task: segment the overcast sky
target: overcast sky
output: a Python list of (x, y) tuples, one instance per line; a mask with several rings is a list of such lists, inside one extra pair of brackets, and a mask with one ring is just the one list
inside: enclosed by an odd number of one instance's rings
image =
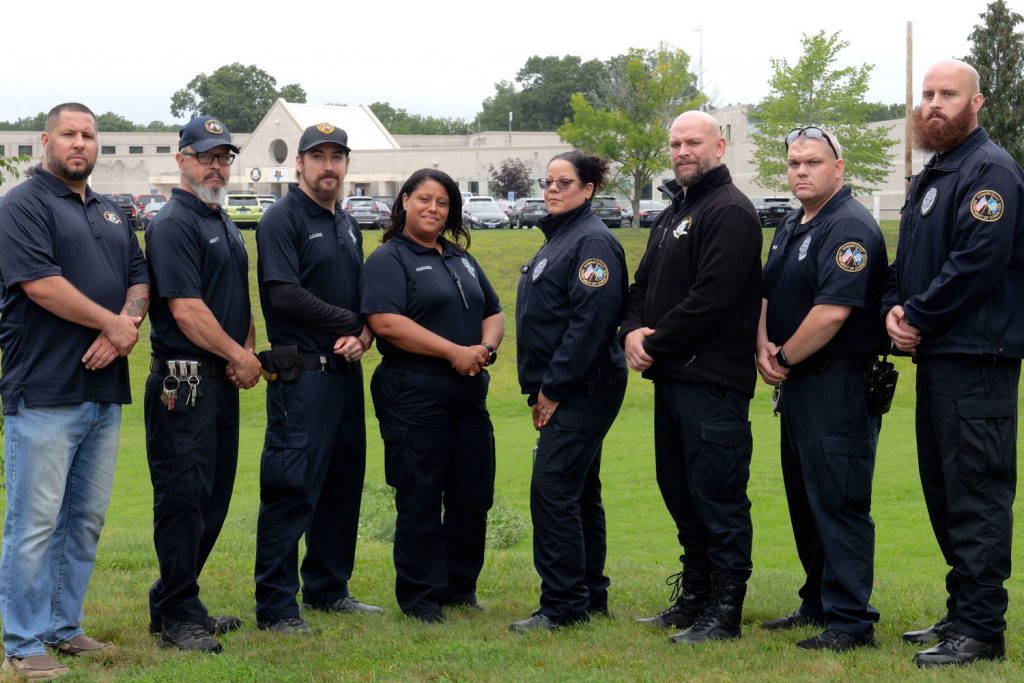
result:
[[(255, 64), (276, 78), (279, 86), (297, 81), (307, 90), (309, 103), (367, 104), (384, 100), (415, 114), (472, 119), (499, 80), (511, 80), (530, 55), (570, 55), (602, 60), (635, 47), (653, 49), (662, 41), (689, 52), (696, 72), (703, 42), (704, 86), (716, 104), (755, 103), (767, 95), (771, 58), (784, 58), (795, 64), (801, 53), (801, 33), (838, 32), (851, 45), (840, 54), (839, 66), (874, 64), (868, 100), (890, 103), (904, 101), (906, 24), (913, 21), (915, 100), (923, 71), (936, 60), (969, 53), (968, 35), (987, 6), (986, 0), (860, 0), (849, 2), (722, 0), (704, 3), (655, 0), (613, 3), (566, 0), (509, 3), (486, 0), (441, 0), (437, 2), (294, 2), (266, 3), (226, 1), (146, 4), (108, 0), (92, 3), (57, 0), (45, 3), (6, 0), (0, 18), (0, 121), (33, 115), (63, 101), (80, 100), (98, 113), (112, 111), (137, 122), (172, 121), (169, 97), (200, 72), (210, 73), (226, 63)], [(1024, 0), (1008, 0), (1012, 10), (1024, 14)]]

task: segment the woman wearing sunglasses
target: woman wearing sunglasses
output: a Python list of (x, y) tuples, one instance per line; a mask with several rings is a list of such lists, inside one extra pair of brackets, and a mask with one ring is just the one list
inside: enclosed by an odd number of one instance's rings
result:
[(587, 620), (592, 615), (607, 615), (608, 578), (604, 574), (606, 539), (599, 473), (602, 441), (619, 411), (625, 391), (627, 371), (623, 349), (616, 339), (628, 282), (623, 248), (591, 209), (591, 197), (604, 186), (609, 163), (605, 159), (573, 151), (554, 156), (540, 182), (549, 214), (538, 222), (547, 240), (528, 265), (522, 268), (516, 307), (518, 372), (522, 392), (528, 396), (534, 428), (539, 431), (531, 484), (531, 510), (534, 532), (534, 565), (542, 580), (540, 606), (532, 616), (509, 626), (511, 631), (553, 630), (562, 625)]

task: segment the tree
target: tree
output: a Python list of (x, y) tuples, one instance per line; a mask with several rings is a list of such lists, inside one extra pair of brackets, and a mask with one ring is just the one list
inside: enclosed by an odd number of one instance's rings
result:
[(838, 53), (849, 45), (835, 33), (829, 36), (822, 30), (813, 36), (802, 36), (803, 54), (794, 66), (785, 59), (771, 59), (773, 75), (769, 83), (772, 92), (747, 115), (756, 128), (751, 137), (756, 146), (754, 161), (758, 171), (754, 181), (765, 188), (783, 191), (787, 190), (784, 136), (795, 127), (811, 125), (821, 126), (836, 134), (842, 146), (845, 163), (845, 183), (857, 194), (867, 192), (874, 186), (885, 181), (892, 166), (892, 154), (887, 150), (897, 142), (888, 138), (887, 129), (866, 125), (873, 105), (864, 101), (872, 65), (833, 69)]
[(497, 169), (493, 165), (489, 168), (491, 190), (494, 195), (502, 198), (507, 197), (509, 192), (514, 192), (517, 198), (530, 196), (532, 184), (526, 164), (517, 158), (510, 158), (502, 161)]
[(373, 102), (369, 107), (389, 132), (393, 134), (424, 135), (465, 135), (472, 132), (472, 128), (468, 122), (460, 118), (444, 118), (409, 114), (405, 109), (400, 108), (396, 109), (388, 102)]
[(497, 83), (495, 96), (484, 101), (481, 112), (477, 115), (476, 122), (479, 130), (503, 130), (508, 127), (508, 112), (513, 112), (512, 126), (515, 130), (542, 131), (554, 130), (572, 115), (570, 97), (573, 92), (582, 92), (588, 95), (594, 95), (604, 69), (602, 63), (596, 60), (584, 62), (577, 56), (568, 55), (563, 57), (551, 56), (546, 57), (534, 56), (530, 57), (516, 75), (515, 82), (504, 81)]
[(46, 112), (40, 112), (32, 117), (26, 117), (20, 118), (13, 122), (4, 121), (0, 123), (0, 130), (9, 131), (44, 131), (47, 116)]
[(282, 97), (291, 102), (306, 102), (306, 93), (299, 84), (289, 84), (278, 90), (275, 78), (255, 65), (245, 66), (237, 62), (219, 68), (208, 76), (202, 72), (191, 80), (185, 88), (174, 93), (171, 99), (171, 114), (176, 117), (215, 116), (226, 124), (231, 132), (252, 132), (277, 98)]
[(109, 111), (96, 116), (97, 128), (99, 132), (129, 132), (139, 130), (140, 126), (122, 116)]
[(972, 42), (971, 53), (963, 59), (976, 68), (980, 77), (981, 91), (985, 97), (985, 103), (979, 114), (979, 123), (986, 128), (992, 139), (1005, 148), (1018, 163), (1024, 163), (1024, 120), (1021, 115), (1024, 105), (1024, 37), (1015, 29), (1024, 19), (1020, 14), (1010, 11), (1003, 0), (988, 4), (986, 12), (978, 15), (984, 22), (975, 26), (968, 39)]
[(906, 107), (905, 103), (891, 104), (877, 103), (867, 103), (866, 122), (870, 122), (885, 121), (904, 118), (906, 114)]
[(697, 108), (705, 99), (696, 87), (696, 78), (689, 70), (689, 56), (683, 51), (661, 44), (657, 50), (632, 49), (625, 55), (613, 58), (606, 63), (604, 75), (592, 100), (578, 92), (571, 96), (573, 119), (559, 128), (557, 132), (563, 140), (577, 149), (606, 157), (617, 166), (617, 175), (628, 180), (628, 194), (632, 203), (635, 228), (639, 215), (639, 202), (642, 191), (655, 175), (670, 165), (667, 149), (667, 130), (673, 119), (684, 111)]
[[(4, 157), (0, 156), (0, 186), (4, 181), (4, 175), (9, 176), (13, 179), (20, 178), (20, 170), (18, 165), (30, 162), (31, 158), (27, 155), (18, 156)], [(0, 418), (0, 427), (2, 427), (2, 418)]]

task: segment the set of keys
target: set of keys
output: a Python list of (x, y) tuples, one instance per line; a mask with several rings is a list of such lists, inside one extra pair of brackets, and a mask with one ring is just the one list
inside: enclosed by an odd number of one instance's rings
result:
[(197, 400), (201, 395), (200, 384), (201, 379), (198, 373), (198, 361), (167, 361), (168, 375), (164, 378), (160, 400), (163, 406), (171, 413), (175, 410), (178, 392), (181, 387), (183, 378), (187, 388), (185, 400), (187, 406), (194, 408)]

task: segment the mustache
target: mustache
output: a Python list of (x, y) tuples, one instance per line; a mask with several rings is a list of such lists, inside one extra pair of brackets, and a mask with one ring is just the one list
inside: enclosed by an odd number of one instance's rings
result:
[(217, 170), (211, 170), (204, 175), (204, 180), (217, 179), (223, 181), (225, 180), (224, 176)]
[(317, 181), (329, 178), (333, 178), (331, 179), (340, 180), (339, 176), (336, 172), (332, 171), (325, 171), (317, 177)]

